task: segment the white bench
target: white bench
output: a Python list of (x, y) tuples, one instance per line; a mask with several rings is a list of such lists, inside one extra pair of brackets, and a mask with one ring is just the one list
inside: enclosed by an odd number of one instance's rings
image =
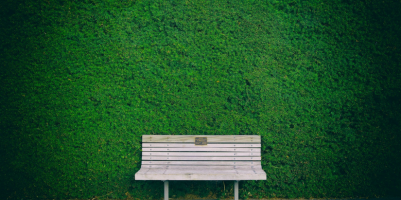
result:
[(135, 175), (135, 180), (160, 180), (164, 181), (164, 199), (168, 200), (168, 180), (234, 180), (234, 198), (238, 200), (238, 180), (266, 180), (266, 173), (262, 170), (261, 163), (261, 138), (257, 135), (142, 135), (142, 163), (141, 168)]

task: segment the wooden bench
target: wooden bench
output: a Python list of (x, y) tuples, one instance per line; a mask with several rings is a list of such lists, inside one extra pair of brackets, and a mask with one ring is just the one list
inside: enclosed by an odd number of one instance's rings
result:
[(238, 200), (238, 181), (243, 180), (266, 180), (266, 173), (262, 170), (261, 163), (261, 138), (257, 135), (142, 135), (142, 163), (141, 168), (135, 175), (135, 180), (160, 180), (164, 181), (164, 199), (168, 200), (168, 188), (169, 180), (234, 180), (234, 198)]

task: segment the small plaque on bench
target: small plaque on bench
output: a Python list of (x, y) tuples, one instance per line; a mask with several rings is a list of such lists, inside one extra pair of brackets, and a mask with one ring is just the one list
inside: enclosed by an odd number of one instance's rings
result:
[(207, 137), (195, 137), (195, 145), (207, 145)]

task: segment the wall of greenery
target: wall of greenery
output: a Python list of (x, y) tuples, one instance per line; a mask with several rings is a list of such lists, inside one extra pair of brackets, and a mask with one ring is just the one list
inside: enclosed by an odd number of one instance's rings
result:
[[(308, 1), (294, 0), (282, 1), (268, 0), (226, 1), (184, 0), (141, 0), (119, 1), (113, 0), (55, 1), (5, 0), (0, 7), (0, 146), (1, 161), (0, 176), (1, 199), (40, 198), (124, 198), (131, 196), (140, 199), (160, 199), (163, 195), (163, 183), (159, 181), (134, 181), (134, 175), (141, 166), (141, 135), (148, 134), (262, 135), (262, 165), (267, 174), (267, 181), (240, 181), (240, 198), (343, 198), (401, 196), (401, 138), (400, 134), (401, 108), (401, 11), (401, 2), (397, 0), (312, 0)], [(233, 195), (231, 181), (177, 181), (170, 184), (170, 197), (202, 197), (225, 198)]]

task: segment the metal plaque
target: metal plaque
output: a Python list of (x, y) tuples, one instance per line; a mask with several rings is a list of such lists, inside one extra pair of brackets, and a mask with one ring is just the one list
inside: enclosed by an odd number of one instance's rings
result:
[(195, 137), (195, 145), (207, 145), (207, 137)]

